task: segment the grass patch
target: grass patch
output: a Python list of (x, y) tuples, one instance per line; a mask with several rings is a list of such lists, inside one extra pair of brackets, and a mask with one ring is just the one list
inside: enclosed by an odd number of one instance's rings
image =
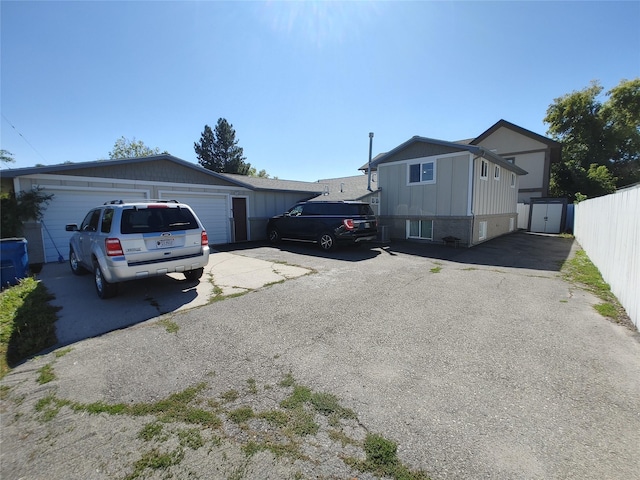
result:
[(55, 353), (54, 352), (56, 358), (60, 358), (71, 352), (74, 349), (71, 347), (67, 347), (67, 348), (56, 350)]
[(154, 439), (160, 439), (167, 438), (161, 434), (163, 434), (163, 424), (156, 421), (145, 425), (138, 434), (138, 438), (145, 441), (150, 441)]
[(37, 382), (40, 384), (45, 384), (50, 382), (56, 379), (55, 373), (54, 373), (52, 364), (47, 364), (42, 367), (38, 370), (39, 376), (38, 374)]
[(427, 475), (421, 471), (413, 471), (404, 466), (397, 457), (397, 444), (394, 442), (376, 434), (368, 434), (364, 443), (364, 447), (366, 459), (363, 461), (352, 458), (345, 459), (345, 463), (363, 472), (370, 472), (377, 476), (390, 477), (397, 480), (428, 480)]
[(189, 448), (193, 450), (197, 450), (203, 446), (204, 446), (204, 440), (199, 429), (195, 428), (190, 429), (186, 429), (178, 431), (178, 435), (179, 441), (181, 446)]
[(168, 453), (162, 453), (155, 449), (142, 455), (142, 458), (135, 462), (134, 467), (134, 471), (129, 475), (125, 477), (125, 480), (134, 480), (142, 477), (146, 477), (145, 470), (149, 469), (154, 470), (166, 470), (170, 467), (181, 463), (184, 457), (184, 452), (181, 448)]
[(250, 379), (247, 379), (247, 382), (249, 393), (253, 394), (257, 394), (258, 392), (256, 380), (252, 378), (248, 378)]
[(284, 411), (276, 410), (269, 410), (271, 411), (262, 412), (257, 415), (258, 418), (265, 420), (272, 425), (279, 427), (285, 426), (288, 423), (289, 417)]
[(563, 262), (561, 269), (561, 273), (564, 279), (572, 283), (577, 284), (586, 290), (592, 293), (604, 302), (594, 306), (594, 309), (604, 316), (611, 319), (616, 322), (628, 325), (630, 328), (635, 329), (629, 319), (624, 309), (611, 291), (610, 287), (603, 279), (598, 269), (591, 261), (584, 250), (578, 250), (572, 259)]
[(441, 266), (437, 266), (430, 269), (431, 274), (432, 273), (439, 273), (442, 269), (442, 267)]
[(230, 420), (237, 424), (243, 423), (249, 420), (255, 416), (255, 415), (251, 407), (242, 407), (231, 411), (227, 414)]
[(168, 333), (177, 333), (179, 330), (179, 325), (175, 322), (169, 318), (165, 318), (160, 320), (156, 323), (164, 327)]
[(232, 402), (236, 400), (240, 397), (240, 395), (238, 391), (234, 389), (231, 389), (221, 394), (220, 397), (224, 402), (228, 403)]
[(298, 407), (311, 400), (312, 394), (311, 390), (308, 388), (303, 386), (295, 385), (292, 394), (287, 398), (280, 402), (280, 407), (288, 409), (294, 409)]
[(54, 298), (42, 283), (30, 277), (21, 280), (19, 284), (0, 292), (0, 378), (4, 377), (12, 367), (21, 361), (57, 343), (54, 326), (60, 307), (51, 306), (48, 302)]

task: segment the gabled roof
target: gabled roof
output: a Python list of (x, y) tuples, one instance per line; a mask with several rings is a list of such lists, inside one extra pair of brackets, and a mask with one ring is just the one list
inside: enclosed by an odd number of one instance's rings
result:
[(487, 159), (496, 164), (519, 175), (526, 175), (528, 172), (513, 164), (507, 161), (502, 157), (494, 153), (479, 146), (451, 142), (419, 136), (415, 136), (386, 153), (378, 156), (371, 163), (372, 170), (377, 169), (378, 165), (387, 161), (397, 153), (416, 143), (427, 143), (446, 147), (456, 151), (467, 151), (477, 156)]
[(368, 175), (359, 174), (361, 175), (329, 179), (324, 179), (318, 180), (316, 184), (321, 186), (322, 196), (312, 200), (322, 201), (357, 200), (363, 199), (377, 190), (378, 188), (375, 176), (371, 178), (371, 191), (368, 190), (369, 182)]
[(503, 119), (501, 119), (488, 129), (470, 142), (471, 144), (476, 145), (499, 129), (502, 128), (506, 128), (545, 144), (553, 148), (562, 148), (560, 143), (531, 131), (507, 121)]
[(254, 190), (271, 191), (293, 191), (320, 194), (323, 188), (314, 182), (295, 181), (261, 177), (254, 177), (236, 174), (221, 173), (220, 176), (231, 181), (241, 183)]
[(87, 162), (69, 163), (45, 166), (10, 169), (1, 169), (0, 176), (7, 178), (14, 178), (27, 175), (40, 174), (53, 174), (99, 167), (121, 166), (131, 164), (150, 163), (160, 160), (169, 161), (195, 171), (201, 174), (211, 176), (227, 183), (252, 190), (264, 190), (306, 192), (321, 194), (322, 190), (314, 182), (303, 182), (279, 180), (228, 174), (217, 173), (198, 165), (168, 154), (161, 154), (152, 156), (110, 160), (100, 160)]

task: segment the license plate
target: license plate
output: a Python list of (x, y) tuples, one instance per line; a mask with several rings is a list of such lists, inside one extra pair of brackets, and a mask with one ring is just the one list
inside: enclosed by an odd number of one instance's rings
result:
[(174, 244), (174, 239), (172, 238), (168, 238), (170, 239), (163, 239), (157, 240), (157, 247), (160, 248), (165, 248), (172, 247)]

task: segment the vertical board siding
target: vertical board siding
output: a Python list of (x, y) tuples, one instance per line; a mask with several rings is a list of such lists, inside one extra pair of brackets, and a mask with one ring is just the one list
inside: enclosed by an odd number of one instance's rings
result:
[(623, 306), (636, 327), (640, 326), (640, 185), (609, 195), (584, 201), (575, 206), (575, 237), (596, 267), (600, 270), (604, 280), (610, 285), (611, 289)]

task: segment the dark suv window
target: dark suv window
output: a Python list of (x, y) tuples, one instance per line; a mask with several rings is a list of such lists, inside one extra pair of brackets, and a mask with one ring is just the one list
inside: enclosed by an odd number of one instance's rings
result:
[(177, 208), (139, 208), (135, 209), (127, 209), (122, 211), (121, 230), (122, 234), (144, 233), (148, 233), (161, 231), (166, 232), (195, 229), (199, 228), (197, 221), (189, 210)]
[(104, 233), (110, 233), (113, 219), (114, 211), (114, 209), (110, 208), (106, 209), (105, 210), (103, 216), (101, 227), (101, 232)]
[(96, 209), (89, 212), (86, 216), (81, 225), (80, 230), (85, 231), (92, 232), (96, 232), (97, 230), (100, 214), (100, 210)]

